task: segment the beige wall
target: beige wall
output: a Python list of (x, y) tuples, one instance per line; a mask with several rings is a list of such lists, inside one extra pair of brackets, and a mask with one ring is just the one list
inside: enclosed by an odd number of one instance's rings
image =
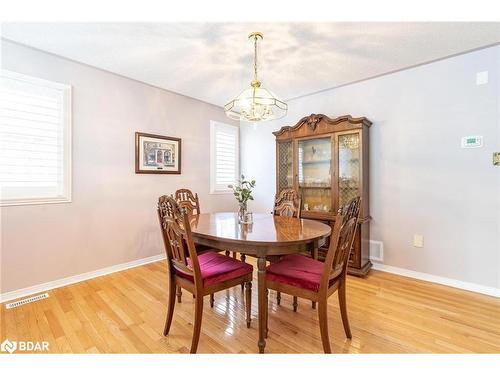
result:
[[(1, 292), (3, 293), (110, 266), (159, 254), (163, 251), (156, 215), (155, 206), (158, 196), (186, 186), (199, 193), (202, 211), (236, 210), (232, 195), (209, 195), (209, 120), (229, 122), (221, 108), (61, 58), (2, 40), (2, 60), (3, 68), (41, 78), (72, 85), (73, 93), (73, 202), (66, 204), (38, 205), (7, 207), (1, 208)], [(167, 135), (182, 138), (182, 175), (139, 175), (134, 173), (134, 131)]]
[[(241, 125), (241, 148), (242, 173), (258, 182), (251, 207), (255, 211), (267, 212), (271, 209), (275, 185), (275, 139), (271, 132), (285, 125), (293, 125), (301, 118), (312, 113), (323, 113), (333, 117), (346, 114), (368, 117), (374, 123), (370, 130), (370, 175), (371, 239), (384, 242), (384, 264), (390, 266), (489, 287), (500, 289), (500, 168), (492, 165), (492, 153), (500, 150), (500, 45), (354, 84), (289, 101), (289, 112), (286, 118), (271, 123)], [(483, 135), (485, 147), (474, 149), (460, 149), (461, 136)], [(489, 71), (489, 84), (476, 86), (476, 72)], [(424, 248), (415, 248), (412, 244), (414, 234), (424, 234)]]

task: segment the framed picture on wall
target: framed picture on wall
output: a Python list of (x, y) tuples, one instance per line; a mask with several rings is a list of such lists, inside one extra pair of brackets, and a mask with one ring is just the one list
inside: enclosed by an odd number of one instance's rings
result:
[(181, 139), (172, 137), (136, 132), (135, 135), (135, 173), (164, 174), (181, 174)]

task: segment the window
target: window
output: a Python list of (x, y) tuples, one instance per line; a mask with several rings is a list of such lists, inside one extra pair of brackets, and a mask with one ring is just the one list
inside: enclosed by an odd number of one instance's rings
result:
[(211, 193), (219, 193), (230, 192), (233, 191), (226, 186), (233, 184), (237, 181), (239, 173), (239, 152), (238, 148), (239, 142), (239, 127), (212, 121), (211, 124), (210, 149), (211, 154), (210, 175), (210, 189)]
[(12, 205), (71, 202), (71, 86), (39, 79), (1, 69), (0, 74), (0, 200), (1, 206)]

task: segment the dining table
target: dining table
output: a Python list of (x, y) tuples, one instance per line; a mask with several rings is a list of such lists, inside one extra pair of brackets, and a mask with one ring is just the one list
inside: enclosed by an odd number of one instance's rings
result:
[(258, 319), (259, 331), (258, 348), (260, 353), (264, 353), (267, 335), (267, 313), (266, 262), (270, 259), (294, 253), (307, 252), (316, 258), (320, 246), (331, 233), (331, 227), (318, 221), (261, 213), (254, 213), (252, 223), (240, 223), (238, 213), (232, 212), (220, 212), (216, 213), (204, 213), (197, 215), (191, 222), (191, 229), (194, 243), (221, 250), (236, 252), (257, 258), (258, 304)]

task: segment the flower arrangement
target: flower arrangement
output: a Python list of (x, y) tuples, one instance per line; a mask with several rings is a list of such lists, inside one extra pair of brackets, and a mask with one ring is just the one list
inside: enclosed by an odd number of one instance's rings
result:
[(252, 190), (255, 186), (256, 182), (253, 180), (249, 181), (245, 179), (244, 175), (241, 175), (241, 179), (237, 181), (237, 184), (233, 185), (228, 185), (228, 187), (232, 189), (235, 197), (238, 202), (239, 206), (239, 216), (240, 222), (245, 223), (251, 222), (251, 215), (248, 215), (248, 200), (254, 200), (252, 194)]

